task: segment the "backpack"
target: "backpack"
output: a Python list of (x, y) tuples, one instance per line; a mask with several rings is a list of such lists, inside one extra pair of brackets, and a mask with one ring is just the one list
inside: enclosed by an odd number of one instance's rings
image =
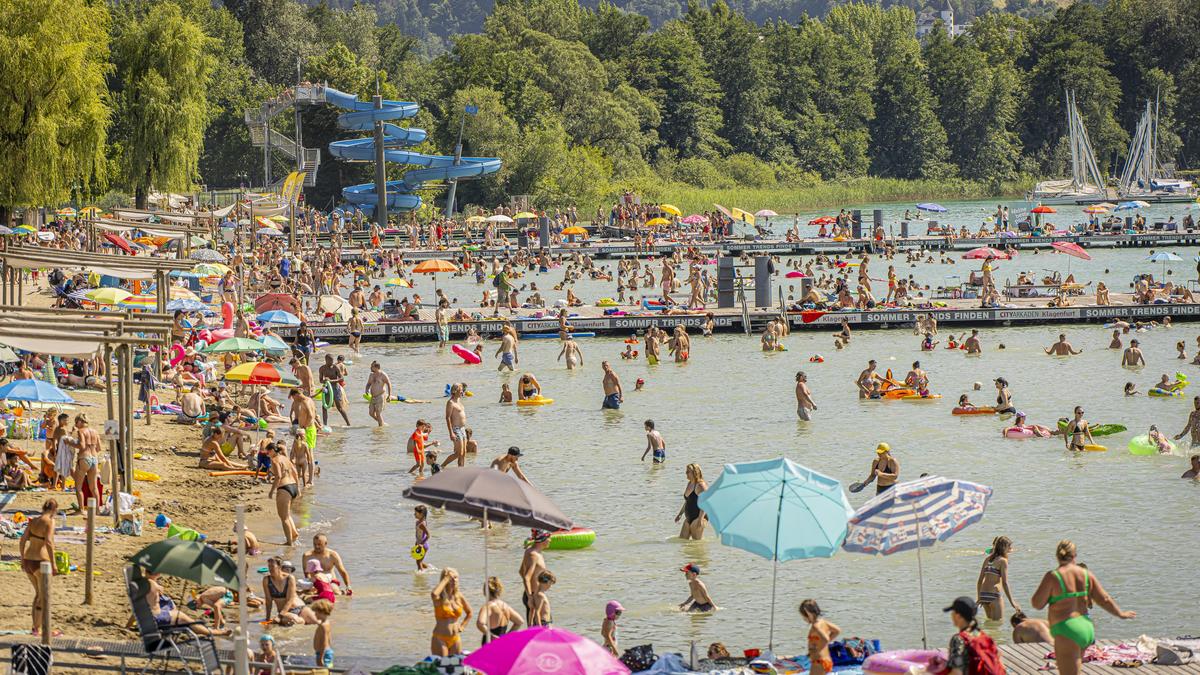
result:
[(657, 662), (658, 658), (654, 652), (652, 645), (648, 644), (634, 647), (626, 650), (619, 660), (632, 672), (639, 672), (650, 669)]
[(500, 288), (501, 284), (501, 275), (497, 273), (493, 278), (492, 284), (494, 288)]
[(972, 637), (967, 631), (963, 631), (958, 634), (963, 639), (967, 654), (967, 670), (966, 675), (1006, 675), (1006, 671), (1001, 661), (997, 646), (990, 636), (982, 632), (976, 637)]

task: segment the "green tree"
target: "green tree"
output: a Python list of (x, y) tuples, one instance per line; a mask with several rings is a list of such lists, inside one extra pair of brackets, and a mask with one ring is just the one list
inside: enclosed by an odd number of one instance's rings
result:
[(8, 224), (13, 206), (53, 205), (66, 200), (74, 184), (85, 190), (104, 174), (104, 146), (110, 117), (105, 80), (107, 70), (109, 14), (105, 5), (79, 0), (8, 0), (0, 5), (0, 148), (0, 224)]
[(658, 106), (661, 120), (657, 131), (661, 145), (674, 151), (681, 157), (710, 156), (725, 152), (729, 144), (718, 134), (722, 120), (719, 106), (720, 89), (710, 76), (702, 54), (686, 24), (673, 20), (639, 43), (636, 71), (632, 74), (632, 84), (648, 94)]
[(208, 37), (197, 23), (185, 17), (175, 3), (165, 2), (151, 6), (145, 14), (123, 23), (113, 41), (114, 72), (111, 82), (117, 112), (114, 135), (122, 185), (134, 193), (138, 208), (144, 208), (150, 188), (164, 190), (187, 189), (193, 186), (198, 174), (198, 164), (210, 111), (207, 94), (213, 60), (209, 55), (215, 48), (215, 41)]

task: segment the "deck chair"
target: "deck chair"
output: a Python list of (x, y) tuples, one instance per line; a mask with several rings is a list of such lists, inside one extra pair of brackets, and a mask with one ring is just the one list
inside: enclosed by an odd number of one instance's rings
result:
[[(149, 672), (158, 660), (162, 666), (153, 672), (165, 673), (169, 671), (171, 658), (177, 658), (182, 668), (189, 673), (200, 673), (204, 675), (219, 675), (223, 672), (215, 644), (211, 637), (201, 637), (190, 629), (199, 622), (161, 626), (157, 621), (147, 601), (148, 583), (139, 571), (130, 566), (125, 569), (127, 592), (136, 624), (148, 661), (142, 673)], [(195, 654), (186, 657), (181, 646), (193, 648)], [(200, 661), (195, 671), (189, 663), (188, 658)]]

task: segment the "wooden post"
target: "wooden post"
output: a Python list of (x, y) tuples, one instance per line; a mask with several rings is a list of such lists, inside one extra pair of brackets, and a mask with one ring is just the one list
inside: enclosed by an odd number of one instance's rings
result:
[(53, 571), (53, 562), (42, 561), (40, 565), (40, 569), (41, 575), (40, 579), (43, 604), (42, 610), (41, 641), (43, 645), (49, 646), (51, 638), (51, 582)]
[[(114, 464), (119, 468), (124, 464), (124, 459), (128, 441), (128, 430), (126, 426), (125, 410), (130, 405), (126, 395), (125, 371), (124, 366), (126, 359), (126, 345), (117, 345), (117, 369), (119, 381), (118, 385), (117, 406), (114, 417), (118, 422), (118, 435), (116, 453), (120, 454), (120, 460)], [(109, 490), (119, 492), (123, 480), (116, 480)], [(121, 473), (122, 479), (129, 475), (127, 466)], [(120, 502), (116, 499), (114, 505)]]
[(132, 466), (133, 458), (133, 408), (134, 392), (132, 379), (133, 365), (133, 346), (125, 343), (124, 347), (125, 355), (124, 370), (122, 374), (122, 384), (125, 388), (127, 405), (122, 411), (124, 416), (127, 442), (124, 447), (125, 472), (124, 483), (127, 492), (132, 493), (133, 489), (133, 480), (134, 470)]
[(250, 590), (246, 578), (247, 565), (245, 543), (245, 508), (243, 504), (236, 504), (235, 533), (237, 540), (237, 576), (239, 584), (238, 601), (238, 625), (235, 635), (234, 643), (235, 649), (235, 675), (248, 675), (249, 671), (247, 656), (248, 640), (247, 628), (248, 622), (248, 606), (247, 601)]
[[(94, 604), (93, 591), (93, 575), (95, 520), (97, 502), (95, 497), (89, 497), (87, 501), (86, 546), (85, 595), (84, 604), (89, 605)], [(118, 500), (114, 499), (114, 504), (118, 504)]]
[[(106, 343), (104, 347), (105, 377), (107, 385), (106, 390), (106, 409), (107, 413), (106, 420), (115, 420), (112, 368), (113, 347), (111, 343)], [(120, 480), (119, 464), (117, 453), (117, 442), (113, 440), (107, 440), (108, 444), (111, 476), (110, 481), (110, 491), (119, 490)], [(119, 527), (120, 521), (119, 508), (112, 508), (113, 527)], [(119, 505), (119, 499), (114, 499), (114, 505)]]

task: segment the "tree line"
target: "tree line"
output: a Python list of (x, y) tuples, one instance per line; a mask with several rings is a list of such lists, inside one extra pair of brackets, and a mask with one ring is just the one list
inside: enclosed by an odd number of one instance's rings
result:
[[(978, 10), (965, 33), (952, 38), (941, 30), (917, 40), (914, 9), (905, 3), (813, 3), (823, 17), (766, 18), (719, 1), (684, 4), (677, 16), (652, 18), (603, 1), (591, 7), (572, 0), (496, 0), (473, 33), (450, 36), (440, 53), (372, 5), (308, 5), (293, 0), (119, 0), (11, 0), (0, 4), (0, 152), (0, 207), (51, 204), (120, 190), (139, 200), (149, 191), (261, 184), (261, 152), (251, 147), (242, 112), (300, 80), (323, 82), (343, 91), (415, 101), (423, 107), (412, 123), (431, 132), (421, 151), (444, 154), (453, 148), (466, 106), (479, 108), (464, 120), (465, 153), (504, 159), (501, 173), (460, 186), (460, 201), (494, 205), (509, 195), (532, 195), (540, 206), (597, 206), (625, 188), (666, 196), (672, 186), (786, 188), (871, 176), (1001, 184), (1068, 173), (1064, 89), (1074, 89), (1102, 171), (1118, 171), (1133, 127), (1147, 98), (1160, 102), (1160, 159), (1191, 166), (1200, 149), (1200, 53), (1200, 4), (1191, 0), (1107, 0), (1100, 4), (1078, 2), (1038, 14)], [(370, 180), (370, 168), (326, 157), (307, 201), (322, 208), (338, 203), (341, 186)], [(315, 148), (354, 135), (336, 128), (336, 110), (316, 106), (303, 111), (304, 145)]]

